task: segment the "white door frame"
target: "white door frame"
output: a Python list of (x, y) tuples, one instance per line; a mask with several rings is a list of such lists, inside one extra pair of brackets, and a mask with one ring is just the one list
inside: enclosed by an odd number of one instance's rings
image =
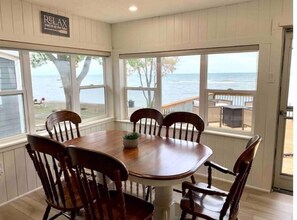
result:
[(291, 60), (292, 47), (293, 31), (292, 29), (286, 29), (284, 36), (284, 45), (282, 66), (281, 83), (280, 93), (279, 112), (278, 123), (277, 136), (276, 155), (275, 160), (274, 183), (273, 187), (277, 190), (282, 190), (292, 192), (293, 190), (293, 175), (283, 174), (282, 171), (283, 155), (285, 134), (286, 128), (286, 121), (293, 120), (293, 115), (291, 119), (287, 114), (287, 107), (289, 87), (290, 78)]

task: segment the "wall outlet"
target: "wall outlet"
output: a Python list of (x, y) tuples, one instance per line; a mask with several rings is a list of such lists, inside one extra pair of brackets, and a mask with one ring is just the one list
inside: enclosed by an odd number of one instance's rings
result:
[(0, 161), (0, 177), (3, 173), (4, 175), (4, 168), (3, 163), (4, 162)]

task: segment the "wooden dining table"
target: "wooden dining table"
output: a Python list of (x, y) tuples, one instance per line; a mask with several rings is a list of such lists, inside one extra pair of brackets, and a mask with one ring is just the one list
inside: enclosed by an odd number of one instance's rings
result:
[(178, 184), (187, 179), (212, 155), (212, 150), (205, 145), (194, 142), (170, 138), (166, 138), (152, 135), (147, 135), (141, 134), (139, 138), (138, 148), (126, 149), (123, 146), (123, 137), (128, 131), (110, 130), (108, 131), (101, 131), (85, 135), (71, 140), (64, 143), (66, 146), (73, 145), (96, 151), (103, 152), (120, 160), (125, 164), (129, 172), (129, 179), (138, 183), (155, 187), (155, 196), (154, 205), (155, 207), (153, 219), (162, 220), (173, 220), (175, 215), (174, 209), (173, 192), (172, 186)]

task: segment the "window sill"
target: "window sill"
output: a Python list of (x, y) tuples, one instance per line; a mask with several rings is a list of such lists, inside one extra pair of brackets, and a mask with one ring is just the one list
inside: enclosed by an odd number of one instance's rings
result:
[(242, 134), (244, 133), (233, 133), (232, 131), (230, 132), (215, 130), (205, 129), (203, 133), (211, 135), (218, 136), (230, 137), (234, 138), (247, 139), (247, 140), (251, 138), (252, 134), (250, 133)]
[[(247, 139), (247, 140), (251, 138), (252, 134), (251, 132), (247, 133), (237, 132), (237, 133), (233, 131), (228, 132), (225, 130), (220, 131), (220, 130), (216, 129), (218, 130), (207, 129), (207, 127), (203, 132), (203, 133), (216, 136), (232, 137), (234, 138)], [(114, 122), (123, 123), (131, 123), (130, 121), (126, 119), (121, 119), (123, 120), (117, 120)]]
[[(11, 150), (23, 146), (27, 143), (27, 139), (26, 134), (21, 134), (13, 137), (5, 138), (4, 137), (1, 141), (0, 139), (0, 152), (4, 152), (8, 150), (8, 149)], [(115, 121), (113, 117), (107, 117), (109, 118), (100, 119), (92, 121), (84, 122), (80, 125), (80, 129), (82, 130), (86, 128), (90, 127), (95, 124), (102, 124), (106, 123), (113, 122)], [(42, 131), (37, 133), (37, 134), (42, 136), (46, 136), (49, 134), (45, 131)]]

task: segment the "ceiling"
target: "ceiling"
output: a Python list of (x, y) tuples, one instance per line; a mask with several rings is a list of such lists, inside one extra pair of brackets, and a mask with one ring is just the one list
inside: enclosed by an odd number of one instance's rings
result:
[[(26, 0), (28, 1), (40, 5), (62, 10), (68, 13), (74, 14), (102, 21), (109, 23), (115, 23), (134, 20), (165, 15), (202, 9), (226, 5), (243, 2), (249, 1), (251, 0), (52, 0), (48, 1), (42, 0)], [(139, 9), (135, 12), (129, 12), (128, 7), (135, 4)]]

